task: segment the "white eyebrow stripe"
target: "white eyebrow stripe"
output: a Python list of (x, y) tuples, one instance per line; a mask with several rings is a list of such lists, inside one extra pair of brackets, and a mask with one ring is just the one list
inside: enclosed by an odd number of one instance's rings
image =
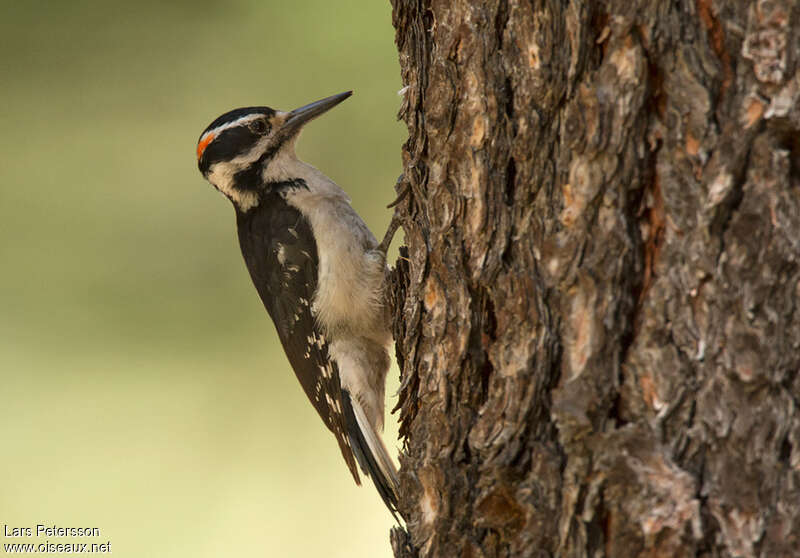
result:
[(261, 118), (265, 116), (262, 112), (253, 114), (246, 115), (235, 120), (221, 125), (206, 132), (202, 135), (198, 143), (200, 143), (211, 134), (215, 136), (227, 129), (233, 127)]

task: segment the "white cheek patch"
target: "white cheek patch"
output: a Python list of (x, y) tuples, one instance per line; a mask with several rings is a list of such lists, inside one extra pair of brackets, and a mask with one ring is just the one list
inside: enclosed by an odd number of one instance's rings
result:
[(233, 201), (241, 210), (245, 212), (258, 205), (259, 199), (255, 192), (238, 190), (235, 186), (235, 175), (239, 172), (246, 169), (256, 162), (266, 150), (270, 142), (271, 136), (265, 136), (258, 141), (248, 152), (229, 161), (223, 161), (215, 163), (211, 166), (208, 175), (208, 180), (227, 197)]
[(234, 176), (239, 169), (233, 168), (229, 163), (217, 163), (212, 166), (208, 175), (208, 180), (221, 192), (238, 206), (242, 211), (246, 211), (258, 205), (258, 196), (253, 192), (237, 190), (234, 186)]

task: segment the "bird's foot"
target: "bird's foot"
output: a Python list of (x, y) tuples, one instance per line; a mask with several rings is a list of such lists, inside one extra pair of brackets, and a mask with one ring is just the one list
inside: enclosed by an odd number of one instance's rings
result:
[[(377, 248), (380, 251), (386, 256), (388, 249), (395, 234), (401, 223), (401, 219), (396, 208), (393, 213), (391, 221), (382, 241)], [(402, 182), (402, 188), (395, 200), (386, 207), (391, 208), (395, 207), (407, 196), (411, 186), (404, 182), (404, 177), (402, 174), (398, 177), (396, 185), (400, 185)]]

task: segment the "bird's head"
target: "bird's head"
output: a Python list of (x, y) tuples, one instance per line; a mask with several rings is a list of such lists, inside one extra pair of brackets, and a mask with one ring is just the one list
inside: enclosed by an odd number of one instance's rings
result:
[(199, 170), (210, 183), (230, 199), (243, 212), (257, 205), (260, 196), (269, 191), (270, 185), (293, 180), (298, 176), (293, 172), (293, 165), (299, 165), (294, 152), (294, 142), (304, 125), (335, 106), (350, 96), (353, 92), (349, 91), (325, 98), (288, 112), (279, 111), (265, 106), (241, 108), (230, 111), (215, 119), (202, 133), (197, 143), (197, 158)]

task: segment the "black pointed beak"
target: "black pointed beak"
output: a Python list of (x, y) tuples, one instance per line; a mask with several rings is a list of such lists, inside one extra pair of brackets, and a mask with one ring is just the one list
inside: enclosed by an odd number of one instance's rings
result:
[(288, 113), (288, 117), (282, 127), (282, 132), (290, 134), (296, 133), (306, 123), (334, 107), (352, 95), (352, 91), (347, 91), (342, 93), (325, 98), (296, 109)]

